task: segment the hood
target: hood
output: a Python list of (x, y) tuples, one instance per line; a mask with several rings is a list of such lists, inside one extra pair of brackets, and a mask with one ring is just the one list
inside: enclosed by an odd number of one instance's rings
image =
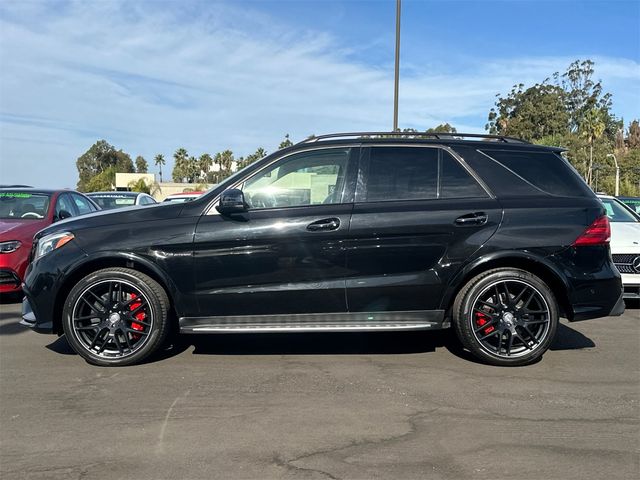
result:
[(170, 204), (154, 204), (156, 205), (138, 206), (133, 206), (115, 209), (103, 210), (93, 213), (66, 219), (55, 223), (38, 233), (38, 238), (48, 234), (60, 231), (76, 231), (88, 228), (93, 228), (114, 225), (121, 225), (172, 218), (178, 217), (185, 204), (168, 205)]
[(23, 242), (30, 242), (32, 239), (35, 233), (44, 228), (49, 224), (48, 219), (28, 220), (17, 219), (13, 220), (7, 219), (0, 219), (0, 241), (19, 240)]
[(616, 249), (622, 247), (631, 247), (640, 248), (640, 223), (624, 222), (610, 222), (611, 232), (611, 248)]

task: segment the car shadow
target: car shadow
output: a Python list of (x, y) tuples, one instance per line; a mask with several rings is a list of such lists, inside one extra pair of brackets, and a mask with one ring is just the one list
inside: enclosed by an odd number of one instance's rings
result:
[(596, 346), (595, 344), (591, 339), (580, 332), (572, 328), (565, 324), (559, 324), (555, 339), (549, 349), (555, 351), (589, 348), (592, 348)]
[[(264, 334), (192, 334), (174, 335), (163, 348), (142, 363), (152, 363), (176, 356), (192, 348), (194, 355), (240, 355), (244, 356), (291, 355), (384, 355), (426, 353), (434, 352), (439, 348), (444, 348), (452, 354), (464, 360), (476, 363), (483, 363), (460, 345), (453, 329), (439, 331), (425, 332), (375, 332), (341, 333), (286, 333)], [(564, 324), (560, 324), (555, 339), (550, 348), (555, 351), (564, 350), (571, 350), (595, 347), (595, 343), (585, 335)], [(63, 355), (76, 355), (63, 335), (45, 347), (50, 350)]]
[(0, 293), (0, 305), (18, 304), (22, 303), (22, 299), (23, 297), (22, 293)]

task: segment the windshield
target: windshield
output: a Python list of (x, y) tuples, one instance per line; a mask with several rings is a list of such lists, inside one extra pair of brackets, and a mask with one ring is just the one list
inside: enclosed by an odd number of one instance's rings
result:
[(638, 223), (639, 221), (630, 211), (617, 200), (610, 198), (600, 198), (605, 208), (607, 216), (611, 222), (629, 222)]
[(50, 194), (25, 192), (0, 191), (0, 219), (14, 219), (35, 220), (44, 218), (47, 214), (50, 203)]
[(136, 197), (134, 196), (90, 196), (91, 199), (96, 203), (103, 209), (112, 209), (135, 205)]

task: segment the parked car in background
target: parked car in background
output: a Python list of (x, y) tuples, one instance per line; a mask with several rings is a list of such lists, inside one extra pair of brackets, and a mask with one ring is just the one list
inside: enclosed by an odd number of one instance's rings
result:
[(23, 324), (41, 332), (64, 334), (71, 347), (86, 360), (97, 365), (120, 366), (139, 362), (158, 350), (173, 328), (185, 333), (244, 333), (438, 330), (453, 327), (463, 347), (484, 362), (496, 365), (524, 365), (537, 361), (553, 343), (561, 315), (572, 322), (624, 313), (621, 276), (611, 260), (609, 219), (601, 202), (561, 154), (562, 150), (506, 137), (485, 135), (407, 134), (374, 132), (315, 136), (256, 161), (193, 201), (159, 208), (129, 209), (70, 220), (38, 232), (33, 259), (24, 283)]
[(187, 192), (171, 194), (164, 199), (163, 202), (180, 203), (191, 201), (200, 197), (204, 192), (200, 191), (196, 191), (192, 192)]
[(106, 192), (96, 192), (88, 193), (87, 196), (100, 206), (104, 210), (140, 205), (150, 205), (158, 203), (153, 197), (145, 193), (137, 192), (113, 191), (108, 191)]
[(640, 299), (640, 219), (636, 216), (618, 199), (612, 196), (598, 195), (604, 206), (611, 225), (611, 250), (614, 263), (621, 273), (624, 290), (624, 298)]
[(99, 211), (100, 207), (84, 195), (74, 191), (64, 190), (44, 190), (29, 188), (0, 189), (0, 293), (21, 291), (21, 285), (28, 263), (34, 234), (40, 230), (57, 221), (84, 214)]
[(637, 214), (640, 215), (640, 197), (616, 197), (617, 199), (623, 203)]

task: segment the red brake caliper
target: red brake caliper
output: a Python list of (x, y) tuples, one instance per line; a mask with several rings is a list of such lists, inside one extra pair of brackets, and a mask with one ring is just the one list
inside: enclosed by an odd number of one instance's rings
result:
[[(489, 317), (486, 315), (482, 313), (478, 312), (476, 312), (476, 322), (479, 327), (481, 327), (489, 322)], [(483, 329), (483, 334), (488, 334), (494, 331), (496, 329), (492, 326), (488, 326), (487, 328)]]
[[(147, 315), (142, 311), (140, 311), (134, 315), (134, 318), (140, 321), (144, 321)], [(144, 326), (141, 324), (136, 322), (132, 322), (131, 326), (133, 330), (142, 331), (144, 330)], [(143, 304), (139, 301), (134, 301), (130, 306), (130, 311), (133, 311), (137, 308)], [(132, 338), (137, 341), (141, 336), (138, 334), (132, 334)], [(138, 295), (132, 294), (130, 300), (136, 299)]]

